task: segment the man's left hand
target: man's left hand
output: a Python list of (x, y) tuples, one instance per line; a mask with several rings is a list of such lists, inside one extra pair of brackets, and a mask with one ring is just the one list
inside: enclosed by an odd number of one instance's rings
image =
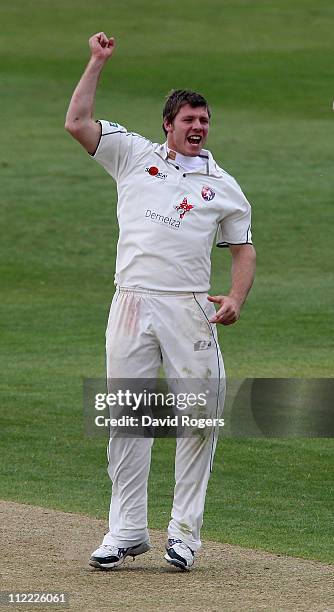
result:
[(208, 296), (208, 300), (215, 303), (220, 305), (219, 309), (217, 310), (216, 315), (208, 321), (215, 324), (219, 323), (225, 325), (230, 325), (234, 323), (239, 319), (241, 306), (238, 301), (234, 298), (229, 296)]

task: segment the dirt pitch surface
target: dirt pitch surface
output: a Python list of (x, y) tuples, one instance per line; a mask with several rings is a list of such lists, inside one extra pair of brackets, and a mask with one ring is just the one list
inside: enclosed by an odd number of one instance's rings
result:
[[(254, 611), (258, 610), (275, 611), (334, 611), (333, 587), (334, 581), (334, 566), (206, 541), (197, 557), (196, 563), (190, 572), (182, 572), (168, 565), (163, 559), (165, 536), (164, 532), (152, 531), (151, 538), (154, 549), (133, 561), (129, 557), (122, 566), (112, 571), (100, 571), (89, 567), (87, 562), (91, 552), (99, 545), (106, 528), (106, 522), (85, 516), (9, 502), (0, 502), (0, 516), (3, 539), (1, 546), (1, 591), (32, 593), (41, 592), (66, 592), (69, 597), (68, 609), (94, 612), (127, 610), (178, 611)], [(27, 604), (11, 604), (0, 608), (16, 610), (55, 610), (66, 609), (65, 605)]]

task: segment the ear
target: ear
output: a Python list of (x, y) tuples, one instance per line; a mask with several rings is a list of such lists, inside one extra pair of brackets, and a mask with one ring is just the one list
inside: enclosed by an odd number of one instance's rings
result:
[(171, 123), (166, 119), (164, 119), (163, 124), (165, 129), (167, 133), (171, 131), (172, 129), (172, 123)]

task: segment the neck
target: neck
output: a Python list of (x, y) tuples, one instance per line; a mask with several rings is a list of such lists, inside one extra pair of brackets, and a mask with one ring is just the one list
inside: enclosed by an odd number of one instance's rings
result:
[(193, 171), (197, 170), (203, 166), (204, 162), (205, 161), (198, 156), (187, 156), (174, 151), (168, 148), (168, 158), (172, 161), (189, 171)]

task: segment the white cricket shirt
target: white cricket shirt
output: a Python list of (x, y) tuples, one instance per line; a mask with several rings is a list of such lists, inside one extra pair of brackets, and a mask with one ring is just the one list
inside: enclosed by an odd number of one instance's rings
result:
[(102, 131), (101, 138), (93, 158), (97, 160), (116, 181), (118, 194), (117, 214), (119, 226), (119, 237), (117, 249), (115, 285), (166, 291), (206, 292), (210, 289), (211, 251), (215, 235), (217, 246), (251, 243), (251, 210), (250, 205), (235, 179), (217, 165), (210, 152), (203, 149), (199, 157), (203, 160), (203, 168), (188, 172), (169, 158), (166, 143), (162, 145), (156, 144), (137, 134), (129, 132), (119, 124), (101, 120)]

